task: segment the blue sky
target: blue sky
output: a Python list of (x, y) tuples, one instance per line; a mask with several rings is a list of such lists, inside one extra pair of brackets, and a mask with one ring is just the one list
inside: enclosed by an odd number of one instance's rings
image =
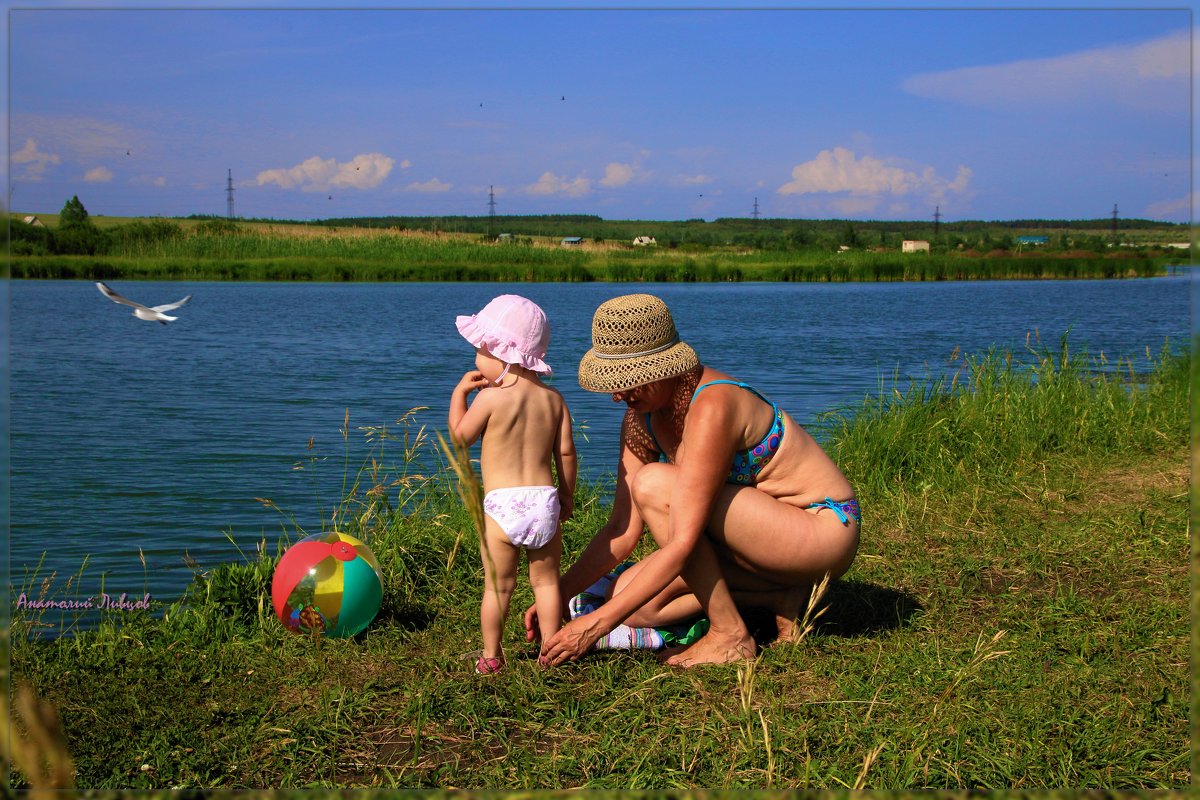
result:
[(17, 212), (52, 213), (77, 194), (92, 215), (225, 214), (227, 171), (232, 170), (237, 215), (295, 220), (347, 216), (487, 214), (490, 190), (499, 214), (588, 213), (611, 219), (678, 219), (752, 216), (775, 217), (874, 219), (963, 219), (1068, 218), (1142, 217), (1187, 223), (1191, 212), (1191, 9), (1067, 8), (1056, 10), (946, 7), (848, 9), (789, 8), (519, 9), (478, 2), (471, 10), (244, 8), (90, 8), (82, 5), (8, 9), (8, 207)]

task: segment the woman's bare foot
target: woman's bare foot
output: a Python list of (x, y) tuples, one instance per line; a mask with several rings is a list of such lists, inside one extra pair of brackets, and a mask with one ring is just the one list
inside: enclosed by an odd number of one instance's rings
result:
[(769, 593), (770, 606), (774, 612), (777, 628), (776, 644), (789, 643), (794, 644), (800, 641), (802, 632), (800, 628), (799, 621), (809, 599), (810, 587), (806, 585), (802, 587), (794, 587)]
[(666, 653), (664, 660), (667, 665), (688, 668), (702, 664), (719, 664), (752, 659), (756, 656), (756, 647), (753, 637), (745, 629), (739, 634), (725, 636), (710, 629), (703, 637), (687, 647)]

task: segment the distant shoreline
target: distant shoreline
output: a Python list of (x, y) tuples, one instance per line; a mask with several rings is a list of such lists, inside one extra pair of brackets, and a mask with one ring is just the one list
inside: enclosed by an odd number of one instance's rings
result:
[(667, 222), (609, 221), (588, 217), (476, 218), (391, 218), (329, 221), (318, 224), (204, 218), (183, 220), (96, 218), (60, 225), (57, 217), (10, 216), (10, 278), (19, 279), (297, 281), (350, 282), (862, 282), (1153, 277), (1166, 274), (1170, 265), (1189, 259), (1186, 228), (1147, 221), (1124, 221), (1128, 229), (1106, 230), (1099, 220), (997, 223), (947, 223), (935, 229), (927, 223), (788, 220), (736, 220)]

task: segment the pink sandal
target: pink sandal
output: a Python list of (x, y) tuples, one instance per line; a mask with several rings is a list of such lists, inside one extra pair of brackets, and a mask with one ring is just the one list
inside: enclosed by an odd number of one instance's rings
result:
[(504, 669), (505, 661), (503, 656), (492, 658), (480, 656), (476, 663), (475, 670), (477, 674), (489, 675), (498, 673)]

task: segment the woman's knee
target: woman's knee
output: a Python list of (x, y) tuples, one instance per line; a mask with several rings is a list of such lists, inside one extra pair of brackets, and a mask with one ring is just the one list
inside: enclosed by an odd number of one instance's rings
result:
[(630, 488), (633, 501), (641, 513), (651, 509), (666, 508), (674, 482), (677, 468), (673, 465), (662, 463), (650, 463), (641, 467), (633, 477)]

